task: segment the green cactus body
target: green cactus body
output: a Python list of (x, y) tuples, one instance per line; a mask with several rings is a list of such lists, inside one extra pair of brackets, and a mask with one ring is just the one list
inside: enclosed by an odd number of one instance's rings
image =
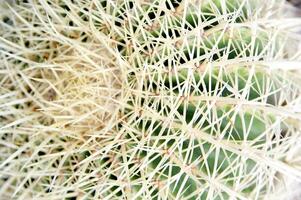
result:
[[(149, 119), (142, 114), (138, 117), (137, 137), (141, 139), (138, 135), (149, 131), (150, 138), (145, 147), (159, 151), (155, 153), (151, 150), (147, 150), (142, 154), (136, 156), (148, 163), (146, 165), (150, 174), (157, 172), (151, 176), (153, 181), (158, 181), (158, 188), (152, 190), (148, 198), (157, 199), (165, 195), (169, 199), (179, 198), (188, 199), (208, 199), (208, 177), (220, 177), (222, 187), (229, 188), (233, 187), (239, 176), (240, 181), (245, 181), (245, 187), (241, 188), (241, 193), (236, 195), (240, 198), (247, 197), (255, 188), (254, 180), (245, 178), (256, 167), (256, 162), (251, 159), (246, 159), (242, 162), (242, 156), (222, 147), (218, 148), (208, 140), (202, 140), (202, 134), (207, 134), (214, 138), (237, 145), (245, 141), (253, 145), (263, 145), (266, 141), (266, 133), (275, 121), (275, 117), (269, 114), (263, 117), (261, 112), (253, 112), (250, 108), (237, 112), (234, 108), (236, 104), (230, 101), (241, 98), (247, 101), (267, 102), (273, 105), (277, 100), (275, 93), (278, 87), (263, 70), (252, 71), (250, 67), (244, 66), (235, 66), (231, 69), (225, 69), (204, 64), (203, 72), (199, 71), (197, 67), (189, 67), (179, 70), (176, 63), (183, 65), (188, 61), (195, 59), (199, 62), (217, 61), (223, 58), (228, 60), (242, 58), (254, 57), (263, 58), (267, 52), (268, 37), (264, 31), (254, 34), (250, 28), (245, 27), (226, 29), (221, 25), (221, 30), (213, 29), (219, 26), (215, 11), (228, 13), (235, 12), (241, 5), (239, 1), (226, 1), (226, 11), (222, 9), (221, 1), (208, 1), (208, 4), (204, 4), (199, 11), (188, 13), (183, 21), (182, 16), (166, 17), (172, 21), (166, 22), (165, 14), (156, 18), (153, 23), (162, 24), (168, 24), (168, 30), (162, 25), (155, 29), (151, 27), (150, 32), (145, 32), (138, 39), (139, 45), (154, 42), (160, 37), (181, 38), (181, 26), (185, 25), (187, 29), (195, 28), (202, 24), (199, 20), (212, 21), (211, 26), (205, 27), (204, 33), (201, 37), (202, 42), (196, 42), (201, 35), (191, 34), (186, 44), (181, 45), (170, 51), (162, 44), (153, 46), (154, 58), (149, 59), (145, 55), (145, 61), (155, 65), (160, 62), (166, 57), (168, 62), (163, 63), (166, 68), (172, 70), (162, 74), (162, 70), (150, 72), (156, 75), (151, 77), (151, 82), (146, 81), (143, 88), (149, 92), (160, 93), (164, 96), (176, 99), (180, 97), (186, 97), (182, 94), (188, 81), (193, 84), (190, 88), (186, 101), (178, 104), (178, 108), (172, 107), (162, 107), (164, 100), (157, 100), (148, 96), (141, 98), (141, 104), (130, 103), (133, 107), (138, 106), (143, 110), (151, 110), (158, 113), (160, 121)], [(216, 102), (214, 113), (205, 98), (201, 101), (196, 99), (203, 97), (217, 96), (226, 101)], [(183, 131), (182, 123), (192, 126), (198, 139), (188, 139), (189, 131)], [(224, 190), (217, 195), (211, 194), (210, 199), (230, 199), (229, 191)], [(247, 11), (243, 5), (241, 11), (235, 21), (236, 24), (247, 20)], [(134, 187), (136, 192), (142, 191), (143, 185)], [(170, 115), (174, 116), (169, 123), (163, 123)], [(194, 168), (188, 172), (185, 172), (184, 166)], [(251, 84), (247, 94), (244, 88)], [(138, 148), (134, 142), (130, 148)], [(169, 58), (170, 52), (177, 53)], [(133, 51), (129, 49), (128, 53), (129, 57)], [(138, 72), (141, 66), (137, 61)], [(197, 13), (205, 13), (199, 17)], [(263, 94), (271, 94), (263, 98)], [(171, 155), (165, 152), (172, 152)], [(127, 112), (131, 113), (131, 108)], [(160, 190), (166, 191), (161, 193)]]

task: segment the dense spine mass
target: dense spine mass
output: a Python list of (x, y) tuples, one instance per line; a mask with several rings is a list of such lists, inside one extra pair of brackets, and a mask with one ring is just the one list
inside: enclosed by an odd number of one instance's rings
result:
[(297, 63), (301, 56), (300, 51), (290, 55), (287, 50), (295, 47), (288, 42), (295, 41), (289, 37), (289, 32), (273, 24), (272, 17), (281, 20), (281, 1), (272, 0), (266, 3), (258, 0), (168, 0), (84, 1), (37, 0), (31, 2), (17, 1), (3, 13), (0, 32), (0, 54), (3, 64), (0, 68), (0, 132), (3, 136), (1, 140), (0, 175), (0, 193), (6, 197), (29, 198), (45, 197), (53, 199), (201, 199), (271, 199), (279, 191), (284, 194), (285, 177), (301, 181), (301, 166), (298, 145), (301, 138), (301, 115), (300, 78), (293, 75), (300, 73), (297, 67), (286, 68), (285, 64)]

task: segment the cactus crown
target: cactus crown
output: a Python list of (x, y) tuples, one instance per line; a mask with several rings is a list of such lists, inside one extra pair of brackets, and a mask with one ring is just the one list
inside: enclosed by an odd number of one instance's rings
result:
[(301, 180), (300, 162), (294, 162), (297, 142), (300, 138), (300, 113), (295, 111), (300, 105), (300, 79), (275, 60), (294, 59), (301, 55), (290, 56), (287, 51), (288, 34), (270, 19), (278, 16), (279, 1), (262, 2), (258, 0), (189, 0), (139, 1), (135, 0), (63, 1), (42, 1), (18, 1), (11, 6), (13, 15), (3, 14), (1, 25), (7, 32), (1, 31), (0, 55), (5, 67), (0, 68), (1, 86), (0, 100), (4, 109), (0, 114), (4, 122), (0, 131), (4, 136), (1, 141), (8, 146), (2, 150), (0, 182), (3, 188), (0, 192), (8, 197), (35, 197), (97, 199), (255, 199), (268, 198), (283, 185), (283, 175)]

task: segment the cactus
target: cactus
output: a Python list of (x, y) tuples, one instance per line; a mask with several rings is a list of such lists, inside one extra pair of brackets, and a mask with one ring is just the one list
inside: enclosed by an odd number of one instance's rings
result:
[(2, 63), (0, 70), (0, 132), (1, 136), (0, 179), (0, 193), (3, 198), (32, 199), (38, 198), (63, 199), (262, 199), (288, 198), (289, 190), (284, 192), (288, 178), (301, 182), (300, 142), (301, 134), (300, 68), (294, 64), (300, 65), (300, 51), (291, 53), (295, 47), (290, 42), (299, 42), (288, 30), (298, 24), (298, 20), (290, 19), (291, 27), (284, 29), (270, 19), (273, 17), (284, 21), (280, 1), (272, 0), (266, 3), (256, 0), (214, 0), (194, 1), (166, 0), (162, 1), (110, 0), (89, 1), (55, 0), (19, 1), (1, 6), (0, 55)]

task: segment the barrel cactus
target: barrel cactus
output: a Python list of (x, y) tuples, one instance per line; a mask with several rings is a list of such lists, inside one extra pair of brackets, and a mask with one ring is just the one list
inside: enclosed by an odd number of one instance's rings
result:
[(204, 200), (241, 199), (280, 199), (297, 198), (300, 191), (291, 188), (301, 182), (301, 120), (300, 65), (301, 53), (298, 45), (300, 38), (293, 30), (301, 20), (285, 16), (284, 1), (278, 0), (261, 1), (256, 0), (82, 0), (17, 0), (4, 3), (1, 7), (0, 38), (0, 137), (0, 195), (5, 199), (196, 199)]

